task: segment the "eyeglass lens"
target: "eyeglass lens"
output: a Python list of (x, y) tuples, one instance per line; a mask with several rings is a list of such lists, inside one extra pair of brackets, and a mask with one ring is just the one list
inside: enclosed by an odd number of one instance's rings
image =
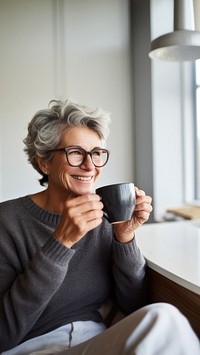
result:
[(98, 149), (94, 149), (90, 152), (86, 152), (84, 149), (78, 148), (70, 148), (70, 149), (66, 151), (69, 164), (73, 165), (74, 166), (79, 166), (83, 163), (86, 158), (86, 154), (90, 154), (93, 164), (97, 167), (102, 167), (106, 163), (108, 158), (108, 154), (107, 150), (96, 148)]

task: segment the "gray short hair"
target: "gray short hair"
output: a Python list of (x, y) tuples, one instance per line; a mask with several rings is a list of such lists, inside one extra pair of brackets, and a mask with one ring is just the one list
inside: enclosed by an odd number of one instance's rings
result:
[(48, 178), (40, 169), (35, 158), (36, 153), (44, 159), (47, 160), (51, 159), (53, 154), (50, 150), (57, 148), (59, 145), (62, 132), (67, 128), (74, 127), (87, 127), (95, 131), (102, 141), (104, 146), (109, 133), (110, 114), (99, 107), (93, 109), (74, 102), (69, 99), (65, 101), (55, 100), (50, 101), (48, 108), (38, 111), (33, 117), (28, 126), (28, 132), (27, 136), (24, 140), (25, 147), (24, 150), (28, 157), (28, 160), (32, 165), (43, 177), (40, 181), (41, 186), (48, 182)]

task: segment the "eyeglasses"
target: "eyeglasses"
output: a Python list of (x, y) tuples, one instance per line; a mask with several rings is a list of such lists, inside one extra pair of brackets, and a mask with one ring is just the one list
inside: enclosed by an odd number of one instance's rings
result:
[(98, 147), (93, 148), (91, 151), (87, 151), (82, 148), (83, 147), (77, 146), (70, 146), (63, 148), (59, 148), (51, 150), (53, 152), (60, 151), (64, 151), (66, 154), (67, 160), (69, 164), (70, 165), (74, 167), (79, 167), (85, 163), (87, 158), (87, 155), (90, 155), (92, 162), (95, 167), (101, 167), (105, 166), (109, 158), (109, 151), (106, 149)]

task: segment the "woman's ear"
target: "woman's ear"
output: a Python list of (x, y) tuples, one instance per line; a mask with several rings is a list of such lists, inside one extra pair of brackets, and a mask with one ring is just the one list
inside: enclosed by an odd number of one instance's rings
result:
[(41, 171), (46, 175), (48, 175), (49, 171), (48, 170), (48, 162), (41, 157), (39, 155), (35, 154), (35, 159)]

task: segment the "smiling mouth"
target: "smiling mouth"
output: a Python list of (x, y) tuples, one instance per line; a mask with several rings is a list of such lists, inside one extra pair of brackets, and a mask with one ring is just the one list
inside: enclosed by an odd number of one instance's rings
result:
[(81, 181), (91, 181), (93, 178), (93, 176), (90, 176), (86, 177), (82, 176), (72, 175), (73, 178), (78, 180)]

